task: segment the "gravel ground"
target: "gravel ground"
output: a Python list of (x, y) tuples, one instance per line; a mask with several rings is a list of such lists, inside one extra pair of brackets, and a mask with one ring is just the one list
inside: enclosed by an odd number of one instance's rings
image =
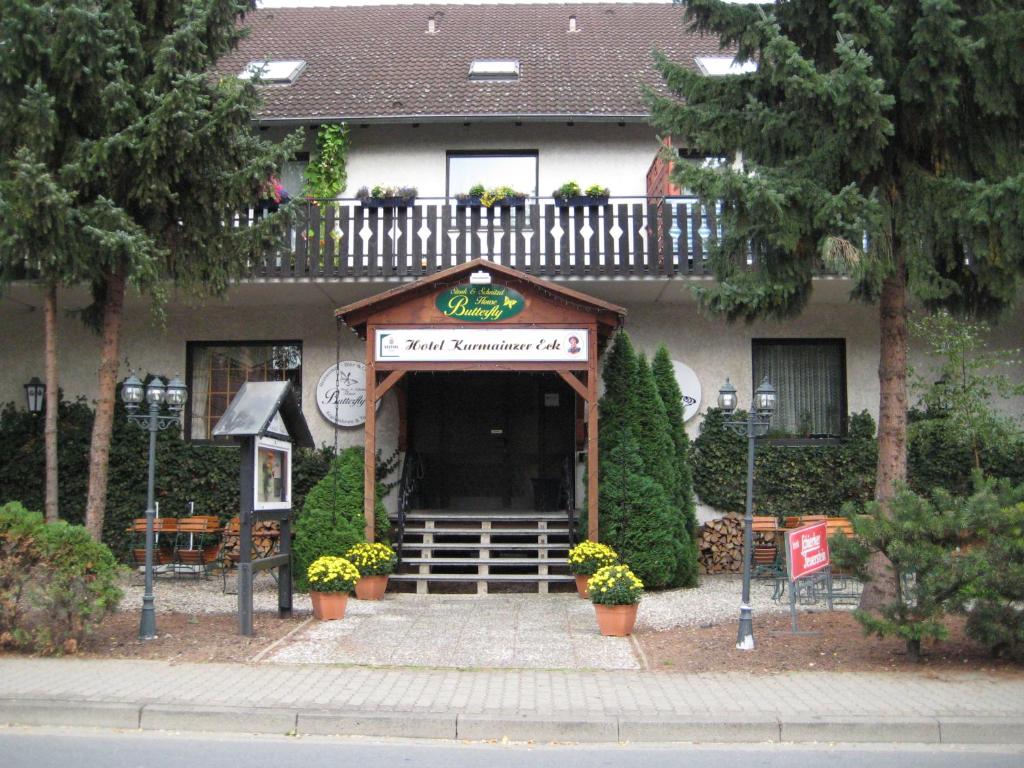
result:
[[(736, 575), (703, 575), (698, 589), (683, 589), (648, 593), (641, 602), (637, 626), (639, 631), (659, 631), (688, 626), (707, 626), (734, 619), (738, 616), (742, 579)], [(232, 613), (237, 610), (237, 595), (223, 593), (221, 575), (213, 574), (208, 580), (187, 578), (157, 578), (154, 588), (157, 609), (187, 613)], [(769, 581), (755, 580), (752, 585), (752, 607), (756, 613), (784, 613), (789, 610), (787, 602), (776, 603), (771, 600), (772, 586)], [(254, 591), (254, 607), (256, 611), (277, 611), (277, 585), (268, 574), (259, 574), (256, 579)], [(391, 602), (429, 607), (434, 601), (406, 594), (389, 594), (384, 603), (360, 603), (359, 610), (373, 613), (382, 610)], [(125, 580), (122, 609), (135, 611), (141, 603), (143, 587)], [(522, 601), (523, 595), (489, 595), (484, 597), (466, 596), (468, 600), (484, 601), (488, 605)], [(296, 592), (293, 601), (295, 611), (311, 611), (309, 596)], [(580, 600), (572, 594), (537, 596), (538, 600), (565, 601)], [(228, 580), (229, 589), (235, 589), (233, 574)], [(436, 601), (450, 596), (438, 595)]]
[[(226, 587), (233, 593), (223, 593), (223, 582), (220, 573), (214, 573), (207, 579), (187, 577), (177, 578), (158, 577), (154, 584), (154, 597), (157, 611), (164, 610), (191, 614), (210, 613), (234, 613), (237, 609), (236, 579), (234, 573), (229, 574)], [(254, 584), (254, 611), (259, 612), (277, 612), (277, 584), (268, 573), (257, 573)], [(142, 585), (138, 583), (142, 579), (133, 577), (122, 581), (124, 596), (120, 606), (121, 610), (137, 610), (141, 603), (144, 590)], [(308, 594), (296, 592), (293, 596), (293, 608), (297, 611), (312, 612)]]
[[(684, 626), (707, 626), (738, 618), (743, 579), (739, 575), (720, 574), (702, 576), (697, 589), (680, 589), (649, 593), (642, 600), (638, 614), (637, 629), (643, 631), (661, 631)], [(787, 602), (776, 603), (771, 598), (773, 590), (772, 583), (766, 580), (753, 580), (751, 587), (751, 602), (754, 613), (784, 613), (789, 610)]]

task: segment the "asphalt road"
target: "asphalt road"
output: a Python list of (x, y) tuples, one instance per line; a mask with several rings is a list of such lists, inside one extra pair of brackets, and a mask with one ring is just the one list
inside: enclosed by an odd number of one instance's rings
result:
[(0, 767), (11, 768), (179, 768), (190, 765), (205, 768), (335, 768), (354, 765), (360, 768), (517, 768), (525, 765), (546, 768), (731, 768), (791, 768), (795, 765), (847, 768), (957, 768), (1020, 767), (1024, 762), (1024, 747), (869, 745), (726, 745), (618, 746), (491, 744), (306, 737), (157, 733), (75, 729), (0, 727)]

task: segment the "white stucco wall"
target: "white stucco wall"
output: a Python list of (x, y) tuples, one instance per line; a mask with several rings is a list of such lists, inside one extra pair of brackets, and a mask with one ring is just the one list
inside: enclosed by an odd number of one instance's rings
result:
[[(348, 184), (343, 196), (352, 197), (361, 186), (388, 185), (416, 187), (421, 197), (440, 197), (446, 195), (446, 150), (534, 150), (538, 152), (539, 195), (543, 197), (566, 181), (575, 180), (584, 187), (597, 183), (608, 187), (613, 196), (646, 196), (646, 173), (659, 148), (653, 129), (646, 125), (552, 124), (473, 124), (449, 123), (393, 126), (377, 125), (352, 125), (350, 130), (351, 144), (348, 163)], [(305, 129), (307, 151), (315, 146), (313, 129)], [(284, 130), (274, 129), (265, 135), (272, 138), (284, 135)], [(299, 190), (289, 190), (294, 196)]]
[[(697, 373), (702, 389), (701, 411), (714, 407), (719, 387), (728, 376), (737, 388), (741, 407), (750, 402), (752, 385), (751, 338), (844, 338), (846, 342), (847, 398), (849, 412), (867, 411), (878, 418), (878, 338), (876, 309), (848, 302), (844, 286), (822, 283), (804, 314), (784, 323), (764, 322), (730, 325), (702, 314), (685, 281), (671, 281), (594, 281), (572, 286), (624, 305), (627, 310), (626, 328), (638, 349), (652, 355), (663, 342), (674, 359), (686, 363)], [(172, 300), (166, 307), (166, 323), (155, 325), (149, 303), (135, 295), (127, 303), (121, 353), (123, 377), (131, 367), (142, 372), (185, 373), (187, 341), (301, 341), (303, 345), (303, 409), (317, 445), (336, 445), (340, 448), (362, 444), (363, 428), (336, 428), (320, 414), (315, 401), (315, 388), (320, 375), (335, 362), (340, 340), (340, 359), (363, 360), (364, 345), (349, 329), (336, 330), (332, 312), (340, 306), (389, 287), (367, 283), (263, 283), (237, 286), (226, 299), (195, 306)], [(43, 376), (41, 295), (33, 286), (16, 285), (0, 299), (3, 368), (0, 372), (0, 402), (13, 401), (24, 408), (23, 384), (33, 376)], [(84, 307), (88, 299), (82, 290), (62, 294), (59, 348), (61, 385), (66, 398), (95, 399), (100, 340), (66, 312)], [(387, 455), (397, 446), (398, 412), (394, 391), (385, 397), (378, 418), (378, 447)], [(992, 332), (991, 346), (1007, 349), (1018, 345), (1024, 336), (1024, 313), (1018, 312)], [(1001, 404), (1006, 413), (1024, 413), (1024, 397)], [(910, 361), (920, 371), (927, 371), (930, 362), (915, 348)], [(686, 424), (691, 436), (696, 436), (700, 422), (699, 415)], [(1008, 370), (1017, 381), (1024, 381), (1024, 368)], [(702, 517), (713, 515), (713, 510), (702, 510)], [(387, 506), (395, 504), (392, 493)]]
[[(750, 402), (752, 383), (751, 338), (842, 338), (846, 339), (848, 411), (878, 414), (878, 338), (876, 309), (842, 300), (843, 291), (822, 292), (799, 317), (788, 321), (729, 324), (703, 314), (686, 291), (646, 300), (625, 281), (592, 282), (573, 286), (620, 303), (627, 309), (626, 327), (637, 348), (652, 355), (663, 342), (673, 358), (686, 363), (699, 375), (703, 395), (701, 411), (714, 404), (719, 387), (728, 376), (737, 388), (741, 406)], [(335, 430), (314, 405), (317, 379), (335, 361), (338, 336), (332, 314), (338, 306), (387, 288), (370, 284), (263, 283), (237, 286), (226, 299), (195, 306), (171, 300), (166, 307), (166, 323), (156, 326), (148, 301), (134, 295), (127, 303), (121, 355), (123, 376), (130, 369), (185, 375), (187, 341), (266, 341), (298, 339), (303, 343), (303, 406), (317, 444), (334, 444)], [(0, 322), (4, 363), (0, 376), (0, 401), (23, 403), (23, 384), (34, 375), (43, 375), (41, 294), (32, 286), (20, 285), (0, 298)], [(100, 339), (66, 312), (84, 307), (88, 299), (81, 290), (62, 294), (59, 351), (62, 385), (66, 397), (95, 398)], [(1012, 348), (1024, 337), (1024, 313), (1019, 312), (995, 328), (990, 340), (993, 347)], [(381, 446), (386, 452), (394, 449), (398, 415), (393, 393), (388, 393), (379, 416)], [(363, 360), (363, 342), (346, 328), (340, 332), (340, 359)], [(362, 430), (340, 428), (336, 431), (340, 447), (362, 443)], [(920, 371), (928, 370), (930, 363), (916, 347), (910, 362)], [(1002, 403), (1006, 413), (1024, 413), (1024, 399)], [(1024, 380), (1024, 369), (1008, 369), (1017, 380)], [(697, 416), (687, 424), (694, 435), (700, 420)], [(659, 283), (646, 281), (631, 284), (657, 288)], [(684, 280), (672, 283), (685, 289)]]

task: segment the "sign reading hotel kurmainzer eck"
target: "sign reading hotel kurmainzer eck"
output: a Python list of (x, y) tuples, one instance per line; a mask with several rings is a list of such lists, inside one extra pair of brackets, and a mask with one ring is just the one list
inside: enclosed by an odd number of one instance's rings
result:
[(321, 376), (317, 385), (316, 397), (319, 410), (328, 421), (344, 427), (354, 427), (362, 425), (365, 421), (365, 400), (366, 396), (365, 373), (365, 364), (355, 361), (341, 361), (337, 365), (329, 367)]
[(436, 306), (445, 317), (473, 322), (494, 322), (512, 317), (520, 313), (525, 305), (524, 297), (513, 289), (500, 285), (481, 285), (463, 284), (451, 288), (439, 294), (435, 302)]
[(824, 569), (830, 565), (830, 556), (827, 535), (827, 526), (825, 522), (821, 522), (795, 529), (786, 533), (789, 571), (790, 582)]
[(375, 359), (381, 362), (496, 362), (507, 361), (530, 362), (584, 362), (588, 361), (589, 337), (587, 329), (545, 328), (378, 328), (376, 332)]

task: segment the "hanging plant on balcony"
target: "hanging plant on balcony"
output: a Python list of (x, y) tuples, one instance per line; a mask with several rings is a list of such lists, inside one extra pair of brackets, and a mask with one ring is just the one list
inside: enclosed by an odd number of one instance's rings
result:
[[(345, 191), (347, 184), (347, 160), (350, 144), (348, 127), (345, 123), (321, 126), (317, 134), (316, 158), (306, 167), (305, 197), (316, 207), (331, 206), (337, 210), (337, 204), (329, 201), (336, 199)], [(322, 220), (317, 227), (308, 227), (306, 234), (308, 239), (318, 241), (321, 246), (325, 246), (328, 235), (337, 243), (338, 235), (336, 231), (327, 232), (326, 225)]]
[(371, 208), (403, 208), (413, 204), (418, 194), (416, 187), (404, 187), (375, 185), (372, 189), (364, 186), (357, 191), (356, 196), (364, 207)]
[(609, 194), (609, 188), (594, 184), (583, 190), (576, 181), (568, 181), (553, 191), (552, 196), (557, 207), (576, 207), (600, 205), (608, 204)]
[(316, 156), (306, 169), (305, 196), (315, 201), (338, 198), (345, 190), (347, 185), (347, 159), (350, 145), (348, 125), (343, 123), (321, 126), (317, 134), (317, 143)]
[(457, 207), (482, 207), (486, 208), (501, 207), (519, 207), (524, 205), (527, 195), (509, 186), (498, 186), (487, 190), (483, 185), (477, 184), (470, 188), (467, 193), (456, 195)]
[(262, 185), (257, 207), (261, 213), (274, 212), (278, 211), (280, 205), (290, 202), (290, 195), (281, 182), (276, 176), (272, 176)]

